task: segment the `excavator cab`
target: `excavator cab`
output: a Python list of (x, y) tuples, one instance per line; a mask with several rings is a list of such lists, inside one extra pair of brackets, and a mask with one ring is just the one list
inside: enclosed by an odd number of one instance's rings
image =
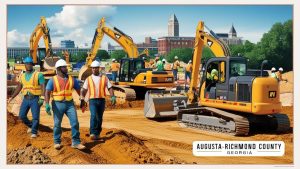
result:
[(200, 83), (205, 85), (204, 95), (206, 99), (216, 99), (227, 100), (229, 96), (228, 97), (229, 87), (229, 82), (233, 80), (230, 79), (235, 79), (239, 76), (245, 76), (247, 68), (246, 63), (246, 59), (241, 57), (223, 57), (221, 58), (213, 58), (207, 61), (206, 65), (205, 66), (204, 73), (202, 74), (206, 75), (202, 77), (202, 83)]
[(143, 59), (123, 58), (120, 62), (119, 83), (120, 82), (133, 82), (136, 76), (144, 70), (146, 71), (145, 68), (144, 60)]

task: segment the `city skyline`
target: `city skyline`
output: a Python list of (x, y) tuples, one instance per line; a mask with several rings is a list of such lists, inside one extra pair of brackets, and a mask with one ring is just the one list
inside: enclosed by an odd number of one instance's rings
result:
[[(251, 5), (247, 6), (231, 5), (208, 5), (186, 6), (172, 5), (161, 6), (156, 5), (146, 6), (139, 5), (109, 6), (87, 6), (79, 5), (75, 6), (47, 5), (28, 5), (24, 6), (16, 5), (8, 5), (8, 47), (18, 47), (29, 46), (29, 37), (35, 27), (39, 21), (40, 16), (45, 16), (50, 30), (53, 46), (58, 47), (61, 40), (71, 40), (75, 41), (75, 46), (81, 46), (87, 43), (90, 48), (98, 20), (103, 16), (107, 18), (106, 20), (109, 27), (117, 27), (132, 37), (135, 43), (139, 43), (144, 42), (144, 38), (149, 36), (155, 39), (168, 35), (168, 21), (171, 15), (175, 14), (178, 19), (180, 27), (180, 36), (186, 36), (195, 37), (195, 29), (198, 21), (203, 20), (207, 26), (217, 33), (228, 33), (232, 24), (235, 26), (239, 37), (243, 37), (243, 40), (249, 40), (255, 43), (259, 41), (263, 34), (269, 30), (274, 23), (280, 22), (284, 22), (292, 18), (293, 12), (291, 5)], [(102, 44), (108, 43), (116, 44), (114, 41), (105, 36)], [(41, 47), (43, 43), (41, 39)]]

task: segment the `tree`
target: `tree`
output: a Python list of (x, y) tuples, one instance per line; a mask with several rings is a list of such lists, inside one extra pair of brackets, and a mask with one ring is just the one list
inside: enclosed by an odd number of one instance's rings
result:
[(73, 62), (82, 62), (86, 61), (87, 53), (85, 52), (77, 52), (79, 53), (75, 53), (71, 55), (70, 56), (70, 61)]
[(117, 59), (115, 60), (119, 60), (125, 57), (127, 57), (127, 53), (123, 50), (116, 50), (112, 52), (111, 57), (112, 58)]
[(292, 70), (293, 68), (293, 39), (292, 20), (290, 20), (286, 22), (282, 24), (283, 23), (278, 23), (274, 24), (269, 32), (264, 34), (260, 44), (262, 50), (262, 54), (264, 58), (270, 60), (274, 67), (282, 67), (286, 70)]
[(99, 58), (101, 60), (106, 59), (110, 59), (110, 56), (106, 50), (99, 50), (96, 55), (96, 58)]
[(177, 56), (179, 60), (184, 62), (187, 63), (188, 63), (188, 61), (192, 59), (192, 57), (193, 49), (189, 48), (175, 48), (173, 49), (167, 54), (166, 59), (168, 62), (174, 62), (174, 57)]

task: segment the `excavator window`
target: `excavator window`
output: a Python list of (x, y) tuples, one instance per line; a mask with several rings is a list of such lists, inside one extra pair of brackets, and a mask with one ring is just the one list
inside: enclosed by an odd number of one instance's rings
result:
[(230, 76), (241, 76), (246, 75), (246, 64), (238, 61), (231, 61), (230, 64)]

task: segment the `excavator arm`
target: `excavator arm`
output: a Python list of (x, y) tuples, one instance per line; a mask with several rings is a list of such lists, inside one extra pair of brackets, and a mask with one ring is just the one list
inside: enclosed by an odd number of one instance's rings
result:
[(200, 21), (197, 26), (195, 40), (193, 56), (192, 60), (193, 60), (192, 70), (196, 70), (192, 72), (190, 87), (188, 93), (188, 99), (190, 103), (193, 103), (197, 101), (196, 92), (196, 90), (198, 83), (199, 70), (200, 66), (202, 57), (202, 53), (204, 46), (207, 46), (213, 53), (216, 57), (225, 57), (230, 55), (230, 51), (227, 45), (222, 42), (222, 41), (218, 39), (217, 35), (211, 30), (210, 30), (206, 27), (209, 30), (210, 34), (204, 31), (205, 26), (203, 21)]
[[(95, 59), (97, 52), (101, 45), (102, 40), (104, 36), (104, 34), (108, 36), (119, 44), (124, 50), (127, 54), (129, 58), (138, 58), (140, 55), (138, 51), (138, 49), (136, 45), (133, 41), (131, 37), (127, 35), (120, 30), (114, 27), (113, 29), (110, 28), (105, 25), (105, 18), (103, 17), (98, 23), (97, 29), (96, 29), (93, 40), (91, 49), (90, 50), (86, 59), (86, 63), (81, 69), (79, 73), (79, 79), (84, 80), (87, 76), (91, 74), (91, 70), (89, 70), (89, 67), (94, 59)], [(140, 54), (144, 54), (148, 55), (148, 50), (147, 50)]]
[(53, 55), (52, 47), (50, 35), (50, 30), (47, 25), (45, 17), (41, 17), (40, 23), (37, 25), (31, 35), (30, 40), (30, 55), (32, 56), (34, 64), (38, 63), (37, 62), (37, 58), (38, 44), (41, 37), (43, 36), (44, 41), (46, 50), (46, 54), (45, 58), (49, 57)]

